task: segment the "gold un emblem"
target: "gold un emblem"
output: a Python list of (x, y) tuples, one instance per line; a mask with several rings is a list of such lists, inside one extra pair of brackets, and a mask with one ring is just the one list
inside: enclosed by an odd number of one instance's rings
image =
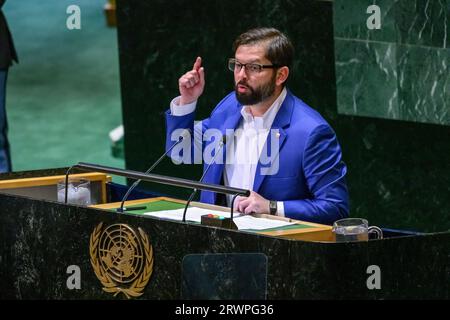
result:
[(138, 228), (139, 234), (129, 226), (124, 224), (114, 224), (107, 227), (103, 230), (103, 223), (100, 223), (93, 231), (90, 238), (90, 251), (91, 263), (97, 277), (103, 285), (103, 290), (110, 293), (114, 293), (114, 297), (121, 292), (128, 298), (141, 296), (145, 287), (149, 280), (153, 270), (153, 250), (148, 237), (142, 229)]

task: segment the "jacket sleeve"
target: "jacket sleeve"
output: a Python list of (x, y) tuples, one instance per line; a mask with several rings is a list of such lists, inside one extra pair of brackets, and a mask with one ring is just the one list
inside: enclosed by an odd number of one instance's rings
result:
[(165, 112), (166, 124), (166, 151), (177, 141), (183, 130), (189, 130), (191, 135), (190, 143), (188, 146), (185, 142), (180, 142), (180, 145), (176, 146), (169, 155), (175, 162), (179, 163), (180, 159), (184, 164), (189, 164), (193, 163), (200, 164), (204, 162), (203, 155), (203, 150), (208, 142), (203, 141), (205, 140), (204, 133), (209, 129), (210, 125), (211, 119), (216, 112), (228, 106), (230, 98), (234, 96), (234, 92), (231, 92), (218, 103), (211, 113), (210, 117), (203, 120), (195, 122), (196, 111), (182, 116), (176, 116), (171, 114), (170, 108)]
[(347, 169), (342, 159), (341, 149), (334, 132), (328, 125), (321, 125), (313, 130), (309, 137), (305, 147), (303, 158), (303, 170), (311, 196), (309, 199), (290, 200), (284, 201), (284, 206), (285, 216), (295, 219), (307, 221), (311, 221), (324, 224), (330, 224), (339, 219), (348, 217), (349, 207), (348, 192), (345, 180)]
[(185, 130), (189, 130), (189, 134), (180, 144), (173, 148), (171, 152), (167, 155), (176, 163), (192, 164), (193, 163), (202, 163), (203, 140), (202, 142), (203, 133), (208, 129), (209, 119), (210, 118), (194, 123), (196, 111), (183, 116), (176, 116), (172, 115), (169, 108), (165, 115), (166, 119), (166, 151), (176, 143)]

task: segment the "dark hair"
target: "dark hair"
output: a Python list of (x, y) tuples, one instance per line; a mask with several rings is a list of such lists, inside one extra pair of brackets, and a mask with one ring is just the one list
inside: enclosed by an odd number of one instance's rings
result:
[(235, 52), (239, 46), (246, 45), (252, 45), (267, 42), (266, 58), (276, 65), (291, 67), (294, 54), (294, 48), (288, 37), (278, 30), (274, 28), (255, 28), (245, 32), (238, 37), (233, 44), (233, 52)]

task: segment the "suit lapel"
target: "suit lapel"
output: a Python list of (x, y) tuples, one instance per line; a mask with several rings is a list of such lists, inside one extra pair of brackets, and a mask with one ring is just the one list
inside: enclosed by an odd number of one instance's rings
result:
[[(227, 116), (220, 130), (223, 136), (226, 136), (228, 140), (231, 137), (227, 137), (227, 132), (226, 131), (231, 129), (235, 130), (238, 125), (241, 118), (240, 108), (237, 108), (237, 111)], [(226, 158), (227, 143), (228, 145), (230, 141), (226, 141), (226, 143), (223, 147), (223, 159), (222, 163), (217, 164), (213, 164), (214, 168), (214, 178), (215, 183), (219, 184), (220, 183), (224, 168), (224, 165)]]
[[(231, 129), (235, 130), (239, 123), (242, 116), (241, 115), (240, 111), (242, 107), (237, 101), (236, 104), (231, 106), (225, 111), (223, 116), (218, 116), (217, 119), (220, 119), (224, 122), (217, 124), (217, 128), (219, 128), (223, 136), (226, 136), (227, 132), (226, 131)], [(226, 158), (226, 152), (228, 141), (226, 143), (223, 147), (223, 159), (222, 163), (212, 164), (210, 171), (212, 171), (208, 182), (216, 184), (220, 184), (223, 176), (224, 165)], [(216, 203), (217, 194), (215, 193), (211, 193), (213, 198), (211, 203)]]
[[(282, 148), (288, 133), (286, 128), (290, 125), (290, 123), (294, 106), (294, 100), (292, 95), (288, 89), (286, 97), (275, 118), (270, 131), (267, 137), (264, 148), (262, 152), (267, 152), (267, 157), (270, 157), (270, 159), (276, 159), (281, 151)], [(264, 174), (264, 169), (270, 172), (269, 165), (271, 164), (262, 166), (260, 161), (258, 161), (257, 169), (256, 169), (254, 182), (253, 189), (255, 192), (259, 192), (260, 187), (265, 178), (268, 174)], [(277, 150), (271, 150), (272, 145), (271, 143), (271, 139), (278, 139), (278, 148), (274, 148)]]

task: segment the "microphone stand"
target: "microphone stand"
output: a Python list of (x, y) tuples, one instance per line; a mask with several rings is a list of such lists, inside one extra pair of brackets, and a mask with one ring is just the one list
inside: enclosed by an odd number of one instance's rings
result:
[[(173, 144), (156, 162), (145, 172), (145, 174), (149, 174), (166, 156), (171, 150), (187, 137), (188, 133), (190, 136), (190, 130), (187, 130), (189, 131), (185, 131), (179, 138), (178, 141)], [(123, 213), (124, 209), (123, 206), (129, 195), (136, 187), (142, 180), (143, 179), (137, 179), (133, 184), (127, 191), (123, 198), (121, 202), (120, 208), (117, 209), (117, 212), (119, 212)]]
[[(176, 142), (157, 160), (145, 173), (145, 174), (149, 174), (164, 158), (172, 149), (191, 134), (191, 130), (187, 128), (179, 138), (177, 142)], [(138, 180), (134, 182), (132, 186), (128, 189), (121, 202), (121, 205), (119, 209), (117, 209), (117, 212), (124, 212), (123, 207), (124, 203), (133, 189), (142, 181), (142, 179), (138, 179)], [(75, 167), (80, 167), (81, 162), (80, 164), (72, 166), (67, 170), (65, 177), (65, 198), (64, 203), (67, 204), (68, 196), (68, 180), (70, 171)], [(85, 164), (88, 165), (90, 164)]]
[[(212, 160), (208, 165), (203, 174), (199, 180), (201, 182), (202, 182), (207, 173), (211, 166), (213, 162), (215, 162), (216, 159), (222, 148), (225, 144), (224, 140), (226, 139), (223, 136), (218, 150), (218, 151), (214, 156)], [(195, 188), (194, 189), (187, 201), (187, 202), (184, 209), (182, 222), (186, 222), (186, 214), (190, 203), (196, 194), (198, 190), (199, 189)]]
[(231, 216), (231, 220), (233, 220), (233, 214), (234, 206), (235, 198), (236, 200), (237, 196), (242, 195), (244, 194), (242, 194), (238, 193), (234, 195), (231, 202), (231, 213), (230, 211)]
[[(79, 163), (69, 168), (66, 173), (66, 184), (65, 203), (67, 203), (67, 192), (68, 180), (70, 172), (73, 168), (83, 169), (89, 171), (101, 172), (111, 174), (157, 183), (187, 188), (192, 189), (196, 189), (225, 194), (234, 195), (231, 210), (231, 218), (233, 213), (234, 200), (238, 195), (249, 196), (251, 192), (248, 190), (226, 186), (215, 184), (209, 184), (197, 181), (173, 177), (154, 174), (145, 174), (140, 172), (94, 164), (79, 162)], [(202, 217), (202, 224), (223, 227), (231, 229), (236, 229), (236, 226), (233, 222), (232, 218), (220, 219), (211, 218), (206, 215)]]

